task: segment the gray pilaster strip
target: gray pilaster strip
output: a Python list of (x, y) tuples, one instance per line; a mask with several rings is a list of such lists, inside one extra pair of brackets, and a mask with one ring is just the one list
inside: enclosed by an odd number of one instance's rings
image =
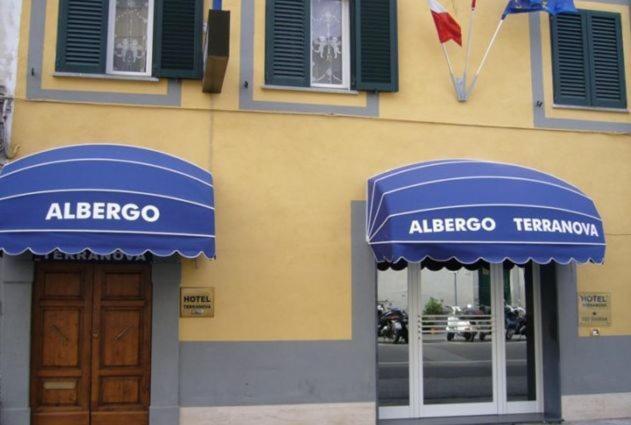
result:
[(226, 342), (182, 342), (180, 362), (181, 368), (181, 405), (186, 407), (203, 406), (234, 406), (320, 403), (376, 402), (375, 271), (375, 262), (369, 247), (365, 242), (365, 202), (353, 202), (351, 206), (351, 234), (352, 340), (314, 341)]
[(254, 49), (254, 40), (255, 26), (254, 11), (255, 7), (254, 0), (241, 0), (241, 23), (240, 80), (239, 107), (243, 110), (252, 110), (282, 112), (288, 112), (316, 114), (333, 114), (357, 116), (368, 116), (375, 117), (379, 115), (379, 95), (375, 93), (367, 93), (367, 105), (362, 107), (282, 102), (257, 101), (253, 99)]
[(31, 296), (33, 276), (33, 263), (30, 255), (26, 256), (14, 257), (5, 256), (0, 259), (0, 273), (2, 297), (2, 316), (0, 324), (0, 424), (5, 425), (28, 425), (30, 421), (29, 394), (31, 315)]
[(174, 258), (154, 258), (152, 269), (153, 294), (152, 301), (152, 338), (151, 383), (150, 425), (173, 425), (179, 423), (179, 351), (179, 291), (181, 276), (181, 264)]
[[(545, 115), (543, 76), (542, 44), (540, 29), (540, 17), (539, 13), (529, 13), (529, 20), (530, 43), (531, 63), (531, 71), (534, 126), (538, 128), (591, 131), (614, 132), (627, 133), (631, 132), (631, 124), (600, 121), (577, 120), (571, 119), (550, 118)], [(598, 2), (605, 4), (629, 4), (628, 0), (598, 0)], [(542, 102), (542, 106), (537, 106), (538, 101)]]
[(119, 93), (113, 92), (98, 92), (43, 89), (41, 84), (44, 44), (46, 9), (46, 0), (32, 0), (29, 33), (27, 82), (26, 91), (28, 100), (53, 100), (73, 102), (108, 103), (139, 105), (174, 106), (181, 106), (181, 81), (168, 79), (167, 95)]

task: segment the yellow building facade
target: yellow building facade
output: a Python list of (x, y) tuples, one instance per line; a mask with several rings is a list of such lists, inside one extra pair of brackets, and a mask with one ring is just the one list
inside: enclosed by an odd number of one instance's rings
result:
[[(377, 273), (363, 232), (367, 178), (407, 164), (441, 159), (462, 158), (515, 164), (536, 169), (576, 185), (594, 200), (602, 217), (607, 245), (604, 264), (546, 266), (557, 278), (540, 284), (554, 286), (556, 301), (543, 302), (543, 327), (554, 326), (556, 354), (547, 353), (545, 329), (540, 363), (543, 391), (538, 394), (538, 407), (522, 413), (535, 420), (631, 416), (631, 374), (623, 368), (631, 341), (631, 286), (625, 269), (631, 250), (631, 117), (628, 109), (555, 106), (550, 26), (548, 13), (509, 14), (468, 101), (458, 102), (426, 2), (398, 0), (398, 92), (382, 92), (282, 87), (266, 84), (266, 0), (225, 0), (222, 9), (230, 11), (230, 55), (222, 93), (203, 93), (201, 81), (149, 77), (141, 79), (61, 73), (55, 69), (60, 1), (24, 1), (21, 18), (17, 82), (11, 143), (17, 158), (60, 146), (90, 143), (114, 143), (154, 149), (187, 160), (212, 173), (215, 187), (216, 229), (216, 259), (172, 259), (169, 268), (155, 259), (151, 267), (154, 287), (151, 348), (163, 337), (168, 351), (152, 354), (149, 423), (154, 424), (371, 424), (426, 416), (422, 409), (388, 414), (377, 397), (381, 370), (375, 360), (378, 344), (374, 320)], [(2, 337), (19, 339), (23, 355), (4, 360), (10, 379), (24, 380), (3, 403), (8, 424), (28, 423), (38, 402), (28, 397), (30, 315), (18, 328), (27, 333), (17, 338), (5, 327)], [(472, 34), (470, 76), (481, 59), (506, 2), (496, 1), (478, 4)], [(630, 5), (624, 0), (577, 1), (578, 9), (612, 12), (620, 16), (627, 100), (631, 98)], [(178, 315), (179, 288), (214, 288), (214, 317), (183, 318)], [(607, 326), (578, 326), (579, 293), (608, 293), (611, 323)], [(443, 4), (467, 32), (470, 2), (457, 0)], [(447, 42), (447, 50), (458, 73), (463, 71), (465, 48)], [(26, 282), (36, 265), (24, 256), (14, 259)], [(173, 274), (158, 293), (157, 273)], [(488, 417), (512, 413), (494, 406)], [(25, 310), (31, 312), (31, 298), (23, 293)], [(457, 417), (477, 411), (463, 408)], [(5, 274), (17, 266), (6, 263)], [(7, 289), (4, 304), (11, 303)]]

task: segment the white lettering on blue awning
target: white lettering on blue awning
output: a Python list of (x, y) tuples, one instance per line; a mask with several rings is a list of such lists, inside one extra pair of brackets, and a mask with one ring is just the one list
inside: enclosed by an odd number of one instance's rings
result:
[(489, 217), (485, 217), (481, 219), (474, 217), (465, 218), (461, 217), (453, 218), (440, 218), (417, 220), (412, 220), (410, 225), (409, 234), (420, 233), (418, 234), (427, 233), (456, 232), (468, 232), (466, 231), (476, 232), (481, 230), (490, 232), (496, 229), (496, 221)]
[(597, 237), (599, 236), (598, 230), (594, 224), (579, 221), (548, 219), (521, 217), (512, 218), (518, 232), (544, 232), (570, 234), (583, 235), (587, 235)]
[(135, 221), (141, 218), (145, 221), (151, 223), (156, 222), (160, 216), (160, 210), (154, 205), (139, 206), (133, 203), (122, 205), (110, 202), (78, 202), (75, 204), (67, 202), (62, 205), (59, 203), (51, 203), (45, 218), (46, 221), (55, 220), (118, 220)]

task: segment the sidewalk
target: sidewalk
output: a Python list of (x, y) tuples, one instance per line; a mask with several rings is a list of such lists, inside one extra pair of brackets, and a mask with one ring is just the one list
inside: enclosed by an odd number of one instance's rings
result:
[(577, 421), (573, 421), (563, 422), (564, 425), (631, 425), (631, 418), (627, 418), (625, 419), (617, 419), (595, 420)]

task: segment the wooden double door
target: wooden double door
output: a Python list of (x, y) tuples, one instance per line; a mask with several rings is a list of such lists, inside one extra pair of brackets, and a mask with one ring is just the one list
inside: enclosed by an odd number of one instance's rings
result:
[(31, 384), (30, 388), (32, 425), (148, 425), (148, 413), (150, 381), (151, 295), (150, 267), (145, 264), (99, 264), (42, 262), (37, 265), (33, 299), (32, 341), (31, 346)]

